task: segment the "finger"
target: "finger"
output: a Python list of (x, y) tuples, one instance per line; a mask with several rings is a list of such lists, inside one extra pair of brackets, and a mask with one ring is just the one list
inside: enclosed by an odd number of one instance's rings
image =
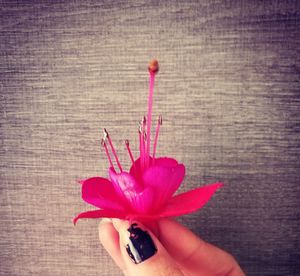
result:
[(115, 229), (110, 219), (103, 219), (100, 223), (98, 228), (99, 232), (99, 239), (103, 246), (107, 251), (115, 262), (120, 268), (124, 273), (126, 269), (121, 253), (119, 243), (119, 235), (117, 231)]
[(226, 252), (202, 240), (189, 230), (180, 224), (172, 220), (167, 219), (163, 219), (158, 222), (159, 232), (159, 239), (171, 256), (183, 267), (186, 272), (196, 275), (245, 275), (233, 257)]
[(181, 276), (183, 275), (178, 266), (172, 259), (165, 249), (152, 232), (145, 228), (145, 226), (140, 223), (131, 223), (127, 221), (113, 220), (113, 224), (119, 233), (120, 237), (120, 247), (122, 256), (129, 275), (132, 276), (138, 275), (149, 276), (160, 276), (164, 275)]

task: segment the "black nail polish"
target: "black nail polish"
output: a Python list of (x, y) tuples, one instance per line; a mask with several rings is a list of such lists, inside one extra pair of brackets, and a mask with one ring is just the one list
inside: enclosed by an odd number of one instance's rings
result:
[(142, 262), (154, 255), (157, 251), (157, 249), (150, 235), (145, 231), (138, 227), (137, 223), (133, 223), (130, 227), (131, 228), (127, 229), (130, 234), (129, 238), (129, 242), (126, 246), (126, 250), (128, 254), (134, 262), (135, 263), (137, 264)]

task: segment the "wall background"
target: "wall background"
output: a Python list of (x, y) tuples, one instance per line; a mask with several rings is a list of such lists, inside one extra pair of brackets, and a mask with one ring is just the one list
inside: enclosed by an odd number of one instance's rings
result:
[(0, 233), (0, 275), (121, 275), (97, 240), (97, 221), (83, 220), (74, 228), (72, 218), (82, 210), (93, 209), (81, 201), (77, 179), (98, 175), (107, 175), (107, 161), (100, 149), (101, 128), (107, 127), (115, 142), (123, 163), (128, 166), (129, 162), (124, 149), (123, 140), (128, 138), (137, 146), (137, 123), (146, 111), (148, 77), (146, 67), (150, 58), (156, 57), (161, 65), (155, 93), (154, 115), (163, 114), (164, 120), (158, 150), (161, 155), (172, 156), (186, 164), (187, 172), (182, 191), (201, 185), (221, 180), (226, 184), (203, 210), (179, 219), (203, 238), (231, 252), (249, 275), (299, 275), (300, 163), (299, 157), (300, 107), (299, 76), (300, 16), (299, 1), (184, 1), (117, 1), (0, 1), (0, 143), (1, 200)]

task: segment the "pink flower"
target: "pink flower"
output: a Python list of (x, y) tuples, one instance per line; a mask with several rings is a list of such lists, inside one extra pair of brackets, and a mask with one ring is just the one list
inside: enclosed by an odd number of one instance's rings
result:
[[(104, 128), (104, 139), (102, 139), (102, 144), (108, 159), (110, 165), (109, 172), (109, 179), (98, 177), (94, 177), (81, 181), (82, 187), (82, 199), (86, 202), (99, 208), (100, 209), (80, 213), (74, 220), (74, 225), (80, 218), (99, 218), (104, 217), (147, 221), (165, 217), (171, 217), (191, 213), (204, 206), (213, 195), (217, 189), (224, 184), (218, 183), (208, 185), (177, 195), (173, 196), (176, 191), (182, 182), (185, 175), (185, 168), (183, 164), (178, 163), (175, 159), (167, 157), (157, 158), (155, 157), (159, 131), (162, 124), (161, 115), (158, 120), (152, 154), (150, 154), (150, 138), (153, 92), (155, 76), (158, 71), (158, 62), (154, 59), (149, 66), (150, 81), (149, 86), (148, 111), (147, 120), (145, 117), (141, 123), (139, 131), (140, 151), (140, 157), (135, 161), (127, 139), (125, 142), (132, 164), (129, 172), (124, 171), (119, 160), (108, 132)], [(112, 160), (113, 155), (119, 171), (117, 172)]]

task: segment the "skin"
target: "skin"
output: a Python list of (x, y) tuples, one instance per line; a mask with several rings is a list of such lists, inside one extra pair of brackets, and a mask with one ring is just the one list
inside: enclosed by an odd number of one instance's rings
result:
[(232, 256), (226, 252), (202, 240), (188, 229), (173, 220), (167, 219), (161, 219), (154, 225), (148, 226), (148, 229), (140, 223), (137, 223), (150, 234), (157, 248), (156, 254), (143, 262), (138, 264), (134, 264), (128, 255), (125, 248), (128, 238), (128, 234), (129, 222), (116, 219), (103, 219), (99, 226), (99, 237), (100, 241), (117, 265), (123, 272), (127, 276), (143, 275), (146, 276), (166, 276), (170, 275), (175, 276), (199, 276), (204, 275), (208, 276), (212, 275), (241, 276), (245, 274)]

